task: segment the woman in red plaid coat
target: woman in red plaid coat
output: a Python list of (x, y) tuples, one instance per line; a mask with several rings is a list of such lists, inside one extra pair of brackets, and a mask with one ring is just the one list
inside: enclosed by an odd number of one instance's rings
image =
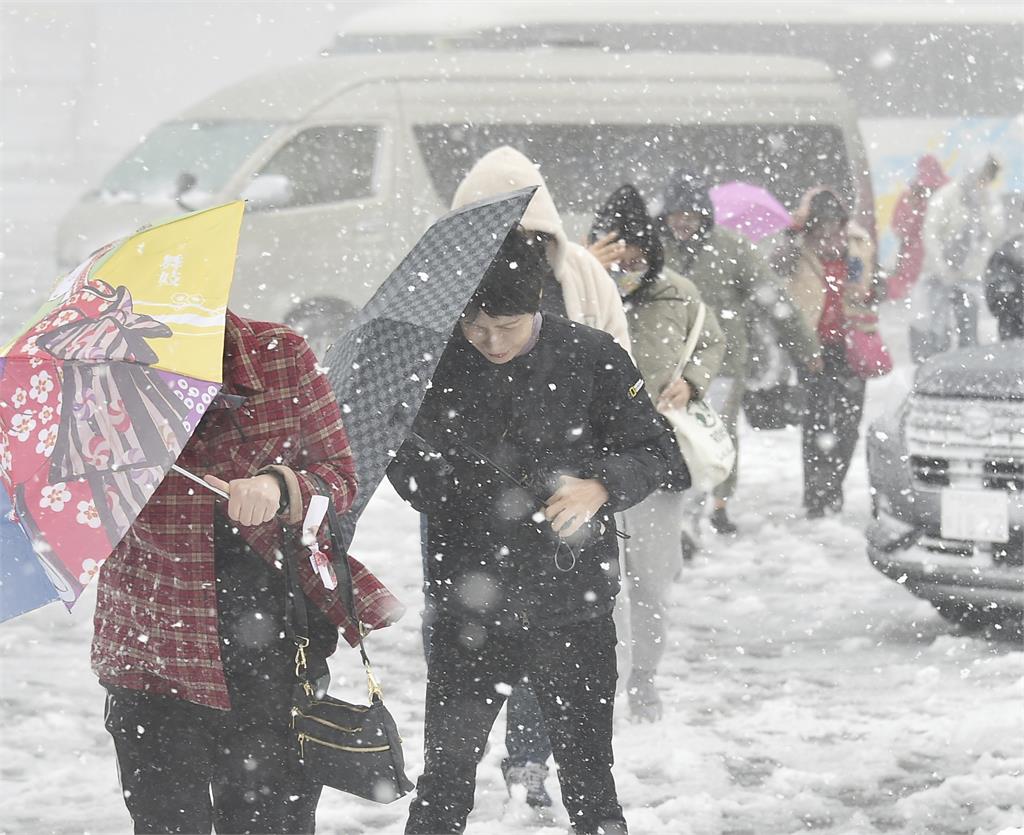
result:
[[(336, 649), (338, 629), (354, 644), (357, 630), (334, 592), (328, 590), (294, 543), (317, 479), (329, 485), (338, 512), (348, 509), (357, 491), (353, 463), (337, 402), (303, 338), (283, 326), (246, 320), (228, 312), (225, 340), (224, 387), (177, 461), (231, 495), (227, 503), (174, 472), (165, 479), (100, 572), (91, 665), (107, 691), (105, 723), (114, 740), (124, 798), (137, 832), (264, 832), (287, 833), (313, 832), (320, 787), (305, 780), (288, 722), (294, 671), (294, 645), (284, 635), (284, 559), (296, 559), (301, 583), (310, 603), (310, 677), (326, 674), (326, 658)], [(401, 613), (399, 604), (369, 572), (353, 561), (359, 620), (370, 627), (387, 625)]]

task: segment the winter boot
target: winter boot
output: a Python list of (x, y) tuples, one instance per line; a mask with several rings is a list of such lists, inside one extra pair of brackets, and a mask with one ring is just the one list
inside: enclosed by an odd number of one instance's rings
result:
[(528, 805), (535, 808), (544, 808), (552, 806), (552, 800), (545, 787), (544, 782), (548, 774), (548, 767), (545, 763), (528, 762), (523, 765), (512, 765), (502, 762), (501, 766), (503, 775), (510, 797), (516, 797), (512, 787), (521, 786), (525, 788), (525, 798)]
[(709, 523), (712, 528), (717, 534), (735, 536), (738, 532), (738, 528), (728, 517), (726, 509), (723, 507), (714, 509), (709, 519)]
[[(684, 530), (681, 534), (680, 542), (682, 559), (684, 563), (688, 563), (692, 562), (694, 557), (699, 550), (699, 545), (696, 540), (692, 537), (690, 533)], [(680, 579), (681, 572), (676, 574), (675, 579)]]
[(627, 693), (631, 717), (637, 722), (654, 722), (661, 719), (663, 711), (662, 703), (654, 684), (654, 676), (651, 672), (640, 670), (634, 670), (630, 676)]

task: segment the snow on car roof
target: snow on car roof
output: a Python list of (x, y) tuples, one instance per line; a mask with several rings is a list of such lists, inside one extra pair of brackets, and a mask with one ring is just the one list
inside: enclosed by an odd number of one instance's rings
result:
[(254, 76), (222, 90), (184, 112), (180, 118), (197, 120), (218, 119), (230, 112), (232, 117), (271, 120), (278, 123), (297, 120), (336, 97), (347, 88), (375, 80), (455, 80), (504, 79), (520, 81), (569, 80), (578, 81), (637, 80), (665, 81), (696, 80), (713, 83), (760, 82), (766, 83), (827, 84), (835, 79), (826, 64), (809, 59), (767, 55), (639, 52), (627, 55), (582, 48), (543, 48), (530, 50), (446, 51), (429, 51), (331, 56)]
[(897, 23), (1008, 23), (1024, 19), (1024, 13), (1018, 3), (944, 3), (891, 0), (887, 3), (727, 2), (631, 2), (627, 6), (616, 0), (612, 2), (552, 2), (524, 4), (520, 2), (467, 3), (463, 2), (417, 3), (387, 3), (354, 15), (344, 24), (340, 35), (351, 36), (469, 33), (486, 29), (552, 25), (583, 28), (596, 25), (611, 26), (642, 21), (651, 25), (719, 22), (745, 24), (795, 22), (888, 24)]

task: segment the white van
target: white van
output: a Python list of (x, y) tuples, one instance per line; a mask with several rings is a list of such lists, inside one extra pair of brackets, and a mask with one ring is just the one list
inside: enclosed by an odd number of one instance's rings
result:
[(69, 212), (61, 224), (58, 243), (61, 265), (75, 265), (99, 244), (166, 216), (246, 196), (250, 202), (241, 238), (232, 307), (248, 316), (290, 322), (322, 349), (325, 329), (336, 334), (340, 317), (364, 301), (432, 220), (446, 210), (459, 180), (477, 158), (498, 145), (512, 144), (540, 164), (571, 235), (583, 236), (595, 208), (615, 187), (629, 180), (652, 198), (673, 169), (703, 169), (713, 181), (745, 180), (766, 186), (791, 208), (808, 186), (824, 183), (837, 187), (873, 230), (870, 182), (853, 108), (825, 65), (802, 59), (750, 56), (602, 52), (588, 49), (554, 48), (518, 51), (384, 53), (334, 57), (253, 78), (222, 91), (158, 127)]

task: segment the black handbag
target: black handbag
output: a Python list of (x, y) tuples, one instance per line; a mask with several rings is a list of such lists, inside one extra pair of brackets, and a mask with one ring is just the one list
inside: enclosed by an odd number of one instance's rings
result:
[[(309, 644), (307, 608), (294, 560), (285, 559), (287, 581), (286, 628), (296, 647), (295, 664), (296, 685), (292, 702), (291, 726), (295, 730), (300, 759), (308, 776), (313, 782), (380, 803), (388, 803), (408, 793), (414, 786), (405, 774), (401, 739), (394, 720), (384, 704), (382, 691), (373, 674), (371, 664), (362, 642), (363, 627), (359, 623), (359, 649), (368, 684), (369, 706), (351, 704), (318, 691), (308, 677), (305, 651)], [(332, 561), (338, 580), (338, 590), (351, 618), (356, 621), (353, 585), (346, 552), (340, 547), (338, 517), (331, 504), (328, 511)]]
[(803, 387), (782, 383), (765, 389), (748, 389), (744, 392), (742, 402), (745, 417), (752, 428), (759, 430), (777, 430), (802, 423), (805, 395)]

